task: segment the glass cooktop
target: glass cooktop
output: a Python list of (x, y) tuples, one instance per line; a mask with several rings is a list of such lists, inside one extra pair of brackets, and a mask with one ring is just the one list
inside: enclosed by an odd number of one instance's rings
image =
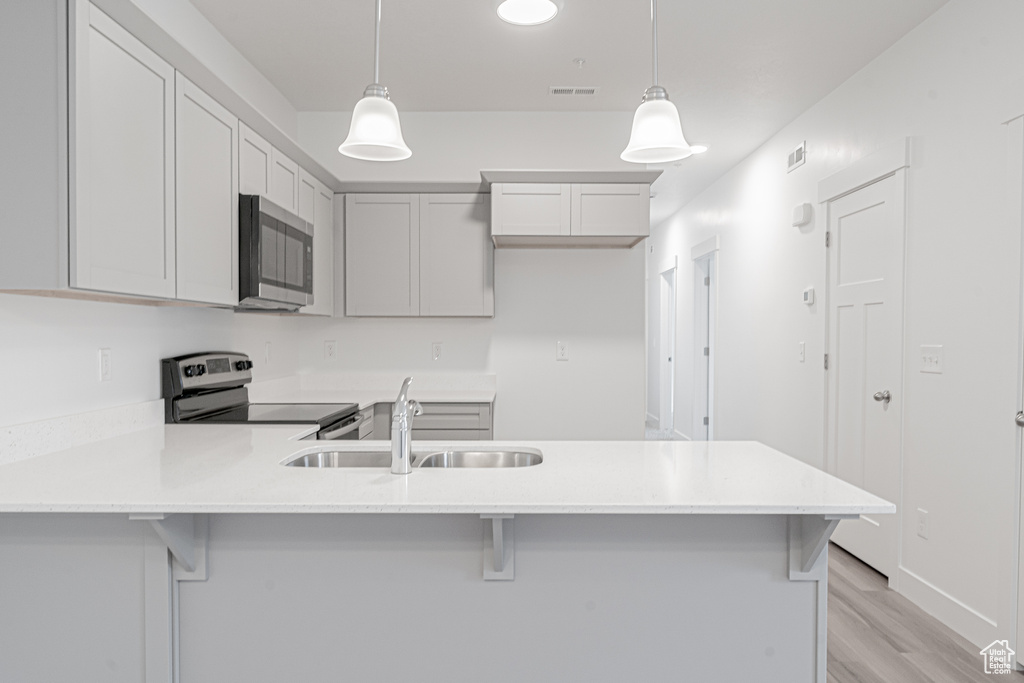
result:
[(322, 426), (331, 424), (357, 411), (358, 405), (354, 403), (340, 404), (301, 403), (288, 404), (257, 403), (239, 406), (216, 414), (203, 417), (198, 421), (207, 422), (236, 423), (316, 423)]

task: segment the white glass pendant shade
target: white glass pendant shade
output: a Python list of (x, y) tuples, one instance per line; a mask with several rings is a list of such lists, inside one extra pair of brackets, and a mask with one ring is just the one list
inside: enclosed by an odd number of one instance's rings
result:
[(397, 107), (385, 96), (370, 93), (374, 86), (371, 86), (354, 108), (348, 136), (338, 149), (340, 153), (356, 159), (374, 161), (395, 161), (409, 158), (412, 153), (403, 138)]
[(547, 22), (554, 18), (559, 10), (551, 0), (504, 0), (498, 7), (497, 12), (500, 18), (505, 22), (518, 25), (535, 25)]
[(627, 146), (620, 156), (622, 160), (634, 163), (657, 164), (683, 159), (690, 156), (693, 152), (683, 136), (678, 110), (666, 97), (658, 99), (646, 99), (635, 112), (630, 139)]

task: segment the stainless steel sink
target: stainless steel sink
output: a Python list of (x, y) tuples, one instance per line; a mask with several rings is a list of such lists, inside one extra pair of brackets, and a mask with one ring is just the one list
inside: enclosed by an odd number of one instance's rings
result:
[(542, 454), (538, 449), (520, 448), (515, 450), (449, 450), (427, 454), (418, 462), (413, 462), (413, 467), (428, 468), (512, 468), (533, 466), (539, 464), (544, 460)]
[(337, 468), (370, 467), (391, 468), (391, 451), (318, 451), (320, 452), (301, 453), (282, 463), (287, 466), (293, 467), (316, 468)]

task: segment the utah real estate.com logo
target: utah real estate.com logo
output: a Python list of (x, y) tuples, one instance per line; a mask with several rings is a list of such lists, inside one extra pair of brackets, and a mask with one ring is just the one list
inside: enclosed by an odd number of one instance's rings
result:
[(996, 640), (980, 652), (984, 659), (984, 674), (1010, 674), (1013, 670), (1013, 660), (1015, 653), (1010, 647), (1007, 640)]

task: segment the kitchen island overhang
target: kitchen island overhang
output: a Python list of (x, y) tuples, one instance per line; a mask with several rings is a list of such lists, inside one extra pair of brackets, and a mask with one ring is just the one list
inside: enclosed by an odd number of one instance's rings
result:
[[(290, 440), (297, 430), (214, 427), (201, 440), (217, 444), (200, 453), (198, 436), (170, 426), (0, 467), (0, 512), (0, 533), (0, 557), (8, 579), (0, 590), (0, 626), (15, 663), (32, 661), (58, 618), (79, 625), (72, 642), (114, 652), (126, 671), (176, 672), (181, 681), (230, 680), (400, 680), (414, 676), (426, 680), (566, 680), (746, 680), (823, 681), (828, 536), (840, 519), (894, 511), (894, 506), (758, 443), (514, 442), (543, 451), (543, 465), (506, 471), (417, 471), (400, 477), (387, 471), (300, 471), (278, 464), (306, 444)], [(100, 601), (85, 585), (108, 582), (115, 576), (117, 601)], [(88, 663), (69, 646), (68, 671), (87, 671)], [(114, 642), (84, 627), (101, 615)], [(52, 604), (55, 571), (60, 577), (59, 604)], [(51, 644), (48, 663), (61, 675)]]

